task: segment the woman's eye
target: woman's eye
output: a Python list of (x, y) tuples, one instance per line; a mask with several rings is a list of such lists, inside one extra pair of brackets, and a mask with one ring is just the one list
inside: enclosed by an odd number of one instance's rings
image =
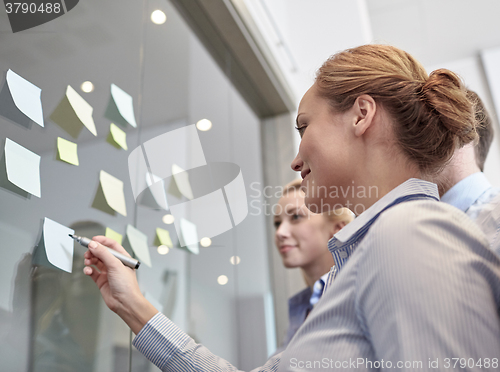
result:
[(274, 224), (275, 229), (278, 229), (281, 223), (281, 221), (275, 221)]
[(307, 126), (305, 125), (303, 125), (299, 127), (295, 127), (295, 128), (299, 133), (301, 137), (302, 137)]
[(290, 219), (295, 220), (299, 220), (302, 216), (298, 214), (294, 214), (290, 217), (293, 217)]

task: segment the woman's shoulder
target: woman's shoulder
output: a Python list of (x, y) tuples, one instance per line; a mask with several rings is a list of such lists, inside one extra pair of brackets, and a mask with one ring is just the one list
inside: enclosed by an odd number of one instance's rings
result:
[(418, 249), (432, 249), (436, 246), (448, 246), (454, 250), (459, 249), (477, 249), (481, 250), (489, 245), (482, 231), (466, 214), (451, 205), (433, 200), (414, 200), (400, 203), (384, 211), (373, 225), (367, 235), (366, 240), (370, 242), (383, 242), (380, 249), (397, 250), (407, 247), (422, 247)]

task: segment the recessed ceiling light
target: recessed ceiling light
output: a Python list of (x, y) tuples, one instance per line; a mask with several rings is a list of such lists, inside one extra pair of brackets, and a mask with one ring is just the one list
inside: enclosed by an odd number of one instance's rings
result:
[(230, 263), (234, 265), (238, 265), (241, 261), (240, 257), (238, 256), (234, 256), (230, 257)]
[(93, 91), (94, 90), (94, 86), (93, 83), (89, 81), (86, 81), (81, 84), (81, 90), (86, 93), (89, 93)]
[(160, 10), (156, 10), (152, 12), (151, 17), (152, 22), (156, 24), (160, 25), (165, 23), (167, 18), (164, 12)]
[(228, 277), (225, 275), (220, 275), (217, 279), (218, 284), (223, 285), (227, 284), (228, 282)]
[(208, 247), (210, 246), (212, 242), (210, 238), (206, 237), (205, 237), (200, 240), (200, 243), (203, 248), (204, 247)]
[(210, 120), (206, 119), (202, 119), (197, 122), (196, 127), (201, 131), (207, 131), (211, 129), (212, 127), (212, 123)]
[(165, 255), (169, 253), (169, 247), (168, 247), (164, 245), (160, 245), (157, 249), (158, 253), (161, 255)]
[(170, 214), (167, 214), (163, 216), (162, 221), (166, 224), (172, 224), (174, 221), (174, 216)]

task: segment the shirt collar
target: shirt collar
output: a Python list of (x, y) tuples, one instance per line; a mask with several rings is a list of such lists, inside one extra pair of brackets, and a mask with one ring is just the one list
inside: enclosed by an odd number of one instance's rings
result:
[(449, 204), (465, 212), (469, 209), (469, 208), (487, 189), (491, 188), (491, 185), (484, 174), (481, 172), (477, 172), (465, 178), (457, 183), (442, 196), (441, 201)]
[(419, 179), (411, 178), (398, 186), (382, 197), (369, 208), (348, 224), (329, 241), (336, 240), (343, 243), (348, 241), (363, 227), (378, 216), (380, 213), (392, 204), (407, 196), (420, 195), (430, 196), (439, 201), (439, 195), (437, 185), (433, 183)]

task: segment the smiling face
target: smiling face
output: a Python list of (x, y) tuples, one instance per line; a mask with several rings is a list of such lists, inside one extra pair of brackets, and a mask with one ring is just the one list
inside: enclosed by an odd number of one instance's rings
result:
[(332, 210), (347, 204), (345, 198), (342, 198), (342, 191), (346, 192), (354, 185), (356, 170), (356, 162), (362, 150), (355, 147), (355, 135), (352, 129), (353, 115), (350, 110), (344, 113), (334, 113), (327, 100), (317, 94), (316, 88), (314, 84), (306, 93), (300, 103), (297, 118), (297, 126), (302, 138), (297, 156), (292, 163), (292, 168), (300, 172), (303, 179), (302, 186), (306, 195), (305, 204), (311, 211), (319, 213)]
[(333, 236), (334, 230), (334, 226), (323, 215), (311, 213), (304, 205), (304, 194), (298, 190), (291, 190), (284, 195), (279, 201), (278, 213), (274, 216), (274, 222), (276, 230), (275, 235), (275, 243), (279, 252), (282, 257), (284, 266), (288, 268), (300, 267), (306, 270), (314, 266), (320, 266), (332, 260), (332, 256), (327, 247), (328, 240)]

